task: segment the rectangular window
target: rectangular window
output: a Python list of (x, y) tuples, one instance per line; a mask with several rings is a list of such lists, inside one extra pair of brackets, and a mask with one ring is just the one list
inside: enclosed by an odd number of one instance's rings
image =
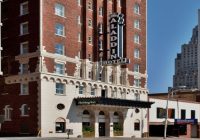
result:
[(140, 57), (140, 53), (139, 49), (135, 49), (134, 52), (134, 58), (135, 58), (139, 59)]
[(82, 0), (77, 0), (77, 2), (78, 6), (82, 6)]
[(81, 25), (82, 23), (81, 17), (80, 14), (77, 18), (78, 25)]
[(168, 118), (173, 119), (175, 118), (175, 109), (169, 108), (168, 111)]
[(140, 79), (134, 79), (134, 86), (139, 87), (141, 86), (141, 82)]
[(78, 33), (78, 42), (81, 42), (82, 40), (82, 38), (81, 33)]
[(186, 110), (182, 109), (181, 110), (181, 119), (184, 119), (182, 120), (186, 119)]
[(166, 109), (161, 108), (157, 108), (157, 118), (165, 118), (166, 114)]
[(64, 45), (62, 44), (56, 44), (55, 47), (55, 53), (58, 54), (63, 55), (64, 53)]
[[(99, 34), (101, 35), (103, 32), (103, 24), (101, 22), (99, 25)], [(102, 41), (102, 40), (101, 39), (101, 41)]]
[(56, 94), (60, 94), (63, 95), (64, 93), (64, 84), (60, 83), (56, 83)]
[(139, 29), (140, 29), (140, 21), (138, 20), (134, 20), (134, 28)]
[(83, 94), (84, 91), (84, 87), (83, 86), (79, 86), (79, 94)]
[(140, 36), (137, 34), (135, 34), (134, 37), (134, 43), (139, 44), (140, 44)]
[(20, 44), (20, 54), (24, 54), (28, 53), (28, 49), (29, 43), (28, 42), (24, 42)]
[(65, 16), (65, 9), (64, 5), (56, 3), (55, 6), (55, 15), (57, 15), (63, 17)]
[(29, 33), (28, 28), (28, 22), (23, 22), (25, 23), (21, 23), (20, 26), (20, 35), (25, 35)]
[(59, 23), (57, 23), (55, 27), (55, 34), (61, 36), (65, 36), (65, 29), (64, 25), (63, 25)]
[(122, 4), (121, 0), (118, 0), (118, 6), (121, 7), (121, 2)]
[(99, 15), (102, 16), (103, 16), (103, 7), (99, 7)]
[(134, 125), (134, 129), (135, 131), (139, 131), (140, 129), (140, 123), (139, 122), (135, 122)]
[(21, 64), (21, 74), (27, 74), (28, 72), (28, 64), (27, 63), (25, 64)]
[(140, 14), (140, 5), (136, 3), (134, 6), (134, 13), (138, 15)]
[(139, 69), (140, 65), (138, 64), (134, 64), (134, 72), (139, 72)]
[(27, 84), (21, 84), (21, 91), (20, 95), (28, 95), (29, 90), (27, 89), (29, 89), (29, 85)]
[(195, 110), (191, 110), (191, 119), (196, 119), (195, 112)]
[(95, 95), (95, 88), (91, 88), (91, 95)]
[(56, 133), (65, 133), (65, 122), (56, 122)]
[(25, 15), (29, 13), (28, 1), (26, 2), (24, 2), (20, 4), (20, 13), (21, 17), (23, 15)]
[(58, 74), (62, 74), (63, 76), (65, 69), (64, 71), (65, 67), (64, 68), (65, 65), (60, 63), (56, 63), (55, 65), (56, 69), (56, 73)]

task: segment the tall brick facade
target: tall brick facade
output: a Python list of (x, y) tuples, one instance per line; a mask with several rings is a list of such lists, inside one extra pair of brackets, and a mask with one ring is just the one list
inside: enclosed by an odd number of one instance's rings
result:
[[(146, 65), (146, 0), (45, 0), (20, 0), (15, 2), (7, 0), (2, 2), (2, 20), (3, 24), (2, 33), (2, 42), (3, 46), (2, 63), (3, 76), (0, 77), (0, 115), (7, 115), (0, 131), (0, 134), (11, 134), (16, 135), (25, 134), (36, 135), (40, 131), (42, 136), (55, 136), (53, 127), (49, 132), (45, 129), (47, 126), (45, 116), (45, 112), (52, 114), (48, 111), (55, 109), (50, 107), (50, 103), (64, 102), (64, 99), (69, 100), (70, 105), (63, 103), (67, 108), (73, 105), (73, 98), (72, 93), (78, 94), (77, 88), (84, 85), (84, 95), (89, 97), (90, 87), (95, 88), (95, 96), (102, 96), (102, 92), (106, 91), (106, 97), (131, 99), (136, 99), (135, 96), (140, 94), (140, 100), (147, 101), (147, 97), (148, 91), (146, 87), (147, 76)], [(130, 58), (130, 64), (124, 65), (102, 65), (99, 63), (101, 59), (99, 54), (101, 40), (103, 52), (102, 61), (108, 60), (110, 56), (109, 23), (109, 17), (111, 13), (123, 13), (125, 22), (123, 35), (124, 37), (124, 57)], [(57, 88), (55, 84), (61, 83), (65, 86), (64, 91), (67, 97), (56, 96)], [(127, 132), (123, 134), (128, 136), (134, 132)], [(100, 26), (102, 26), (102, 34), (99, 33)], [(78, 128), (74, 135), (80, 133)], [(114, 92), (117, 94), (115, 97), (111, 94)], [(62, 118), (66, 119), (66, 124), (68, 116)], [(145, 126), (143, 132), (147, 131)], [(95, 137), (99, 134), (95, 132)], [(143, 135), (138, 133), (138, 136)]]

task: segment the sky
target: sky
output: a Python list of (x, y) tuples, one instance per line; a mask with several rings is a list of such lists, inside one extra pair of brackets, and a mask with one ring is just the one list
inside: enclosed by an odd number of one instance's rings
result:
[(169, 87), (173, 85), (173, 79), (175, 60), (177, 53), (181, 53), (181, 45), (188, 43), (192, 35), (192, 29), (197, 25), (198, 21), (198, 9), (200, 9), (200, 0), (147, 0), (148, 2), (147, 8), (148, 12), (147, 21), (147, 32), (148, 62), (147, 66), (148, 74), (148, 88), (151, 94), (152, 93), (167, 92)]

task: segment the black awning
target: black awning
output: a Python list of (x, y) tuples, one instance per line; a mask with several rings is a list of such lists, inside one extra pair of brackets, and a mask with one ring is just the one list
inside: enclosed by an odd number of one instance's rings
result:
[(120, 99), (112, 98), (96, 97), (79, 97), (74, 99), (76, 103), (76, 105), (106, 105), (119, 106), (130, 107), (147, 108), (151, 108), (151, 106), (153, 103), (154, 102), (140, 101), (132, 100)]

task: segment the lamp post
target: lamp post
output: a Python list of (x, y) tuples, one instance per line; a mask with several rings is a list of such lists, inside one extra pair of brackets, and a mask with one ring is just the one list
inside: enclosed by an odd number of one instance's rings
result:
[[(170, 95), (172, 95), (179, 91), (189, 91), (194, 92), (199, 90), (197, 89), (186, 89), (186, 86), (180, 86), (176, 88), (171, 88), (173, 89), (169, 90), (167, 98), (166, 107), (165, 122), (164, 133), (164, 137), (162, 138), (166, 139), (167, 137), (167, 133), (168, 119), (168, 105), (169, 103)], [(178, 111), (179, 113), (179, 110)]]

